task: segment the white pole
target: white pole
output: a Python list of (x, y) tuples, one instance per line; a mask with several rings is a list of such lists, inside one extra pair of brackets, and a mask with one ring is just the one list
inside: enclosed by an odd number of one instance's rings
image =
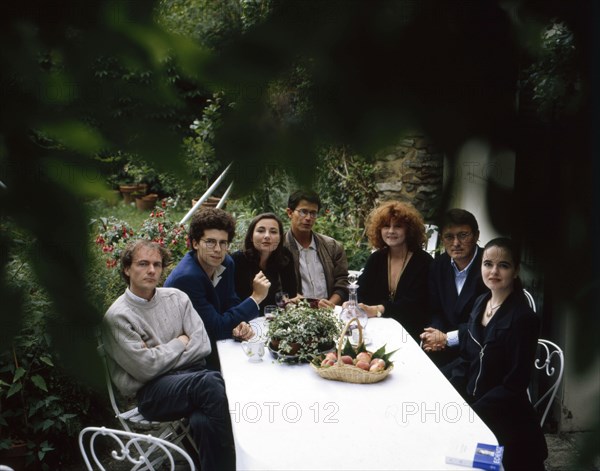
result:
[(233, 186), (233, 181), (228, 187), (218, 203), (216, 207), (218, 208), (222, 208), (223, 204), (224, 205), (227, 198)]
[(230, 163), (222, 173), (206, 191), (204, 194), (197, 202), (188, 212), (179, 223), (181, 225), (185, 223), (200, 206), (212, 193), (221, 182), (224, 178), (230, 168), (232, 164)]

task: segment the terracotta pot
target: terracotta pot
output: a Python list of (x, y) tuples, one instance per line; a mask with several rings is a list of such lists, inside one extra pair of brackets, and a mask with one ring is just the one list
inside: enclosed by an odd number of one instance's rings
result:
[(135, 196), (132, 194), (135, 193), (145, 194), (148, 189), (148, 185), (144, 183), (140, 184), (125, 184), (119, 186), (119, 190), (123, 196), (124, 201), (127, 205), (135, 201)]
[(119, 190), (121, 193), (123, 197), (125, 204), (129, 204), (133, 202), (134, 200), (133, 193), (137, 191), (138, 191), (138, 186), (133, 184), (128, 184), (126, 185), (121, 185), (119, 186)]
[[(201, 207), (203, 208), (212, 207), (212, 208), (216, 207), (219, 202), (221, 198), (219, 197), (213, 197), (211, 196), (206, 200), (202, 203)], [(192, 199), (192, 208), (198, 201), (198, 199)]]
[(142, 196), (136, 197), (136, 201), (135, 199), (137, 209), (141, 211), (147, 211), (152, 210), (155, 206), (158, 199), (158, 194), (149, 194)]

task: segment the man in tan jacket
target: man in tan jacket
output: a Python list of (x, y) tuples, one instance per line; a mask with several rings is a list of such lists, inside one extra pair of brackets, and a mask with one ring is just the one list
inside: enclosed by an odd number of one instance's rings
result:
[(284, 244), (293, 255), (298, 283), (298, 292), (306, 298), (319, 299), (319, 307), (331, 307), (342, 304), (348, 297), (348, 263), (344, 248), (338, 241), (325, 235), (317, 233), (312, 230), (322, 203), (319, 197), (315, 192), (299, 190), (291, 194), (288, 200), (287, 213), (291, 223), (290, 228), (285, 237)]

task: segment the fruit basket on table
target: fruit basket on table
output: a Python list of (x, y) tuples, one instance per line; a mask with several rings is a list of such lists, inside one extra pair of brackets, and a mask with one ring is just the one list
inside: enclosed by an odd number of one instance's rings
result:
[[(393, 368), (393, 364), (389, 359), (395, 351), (385, 353), (385, 345), (374, 352), (368, 351), (364, 346), (362, 327), (356, 318), (352, 318), (346, 324), (340, 336), (337, 346), (337, 351), (316, 357), (311, 363), (314, 370), (323, 378), (331, 380), (361, 384), (369, 384), (381, 381), (387, 377)], [(352, 323), (356, 323), (359, 334), (359, 340), (356, 348), (352, 346), (346, 334)]]

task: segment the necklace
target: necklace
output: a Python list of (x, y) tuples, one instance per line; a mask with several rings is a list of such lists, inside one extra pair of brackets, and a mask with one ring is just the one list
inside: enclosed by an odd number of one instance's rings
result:
[(486, 317), (489, 318), (493, 316), (494, 311), (502, 305), (502, 302), (494, 306), (491, 305), (491, 301), (492, 300), (488, 301), (488, 309), (486, 313)]
[(395, 297), (396, 291), (397, 286), (400, 279), (406, 266), (409, 254), (408, 249), (403, 260), (401, 269), (396, 278), (395, 283), (392, 279), (391, 268), (391, 254), (388, 254), (388, 277), (389, 299), (391, 301), (393, 301)]

